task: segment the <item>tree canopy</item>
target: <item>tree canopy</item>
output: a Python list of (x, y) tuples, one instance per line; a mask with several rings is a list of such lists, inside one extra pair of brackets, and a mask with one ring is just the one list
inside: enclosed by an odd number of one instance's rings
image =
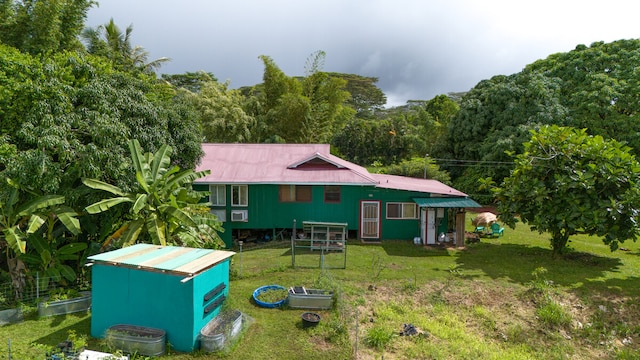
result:
[(501, 219), (513, 228), (518, 218), (534, 230), (551, 233), (551, 244), (554, 254), (560, 254), (566, 251), (570, 236), (580, 233), (600, 236), (614, 251), (620, 243), (630, 239), (635, 240), (640, 233), (638, 223), (640, 212), (640, 165), (629, 148), (614, 140), (606, 140), (600, 136), (589, 136), (586, 131), (566, 127), (546, 126), (532, 132), (531, 140), (524, 144), (524, 151), (516, 157), (515, 168), (499, 187), (494, 189)]
[(132, 182), (126, 166), (128, 162), (126, 140), (136, 136), (146, 148), (155, 149), (166, 143), (178, 149), (176, 163), (188, 168), (195, 166), (201, 155), (199, 123), (191, 121), (190, 114), (172, 95), (171, 89), (150, 78), (141, 78), (115, 70), (102, 59), (69, 52), (58, 52), (51, 59), (38, 61), (9, 47), (0, 45), (0, 85), (3, 89), (0, 111), (0, 134), (15, 150), (11, 156), (0, 156), (1, 175), (28, 184), (48, 194), (65, 193), (73, 201), (81, 177), (97, 178), (127, 187)]
[(0, 42), (31, 54), (48, 54), (65, 50), (79, 50), (83, 48), (79, 40), (79, 36), (84, 26), (88, 10), (98, 2), (91, 0), (26, 0), (22, 1), (10, 0), (0, 0)]
[(452, 119), (444, 139), (435, 151), (435, 156), (442, 158), (473, 161), (474, 166), (447, 166), (443, 163), (443, 168), (450, 171), (457, 187), (468, 193), (477, 192), (477, 180), (484, 177), (492, 177), (498, 181), (507, 175), (512, 167), (509, 157), (505, 152), (522, 153), (522, 144), (528, 140), (529, 131), (543, 125), (569, 126), (587, 129), (587, 133), (617, 140), (629, 145), (635, 154), (640, 153), (640, 123), (637, 118), (639, 104), (640, 82), (635, 70), (640, 64), (640, 40), (620, 40), (609, 43), (595, 43), (588, 47), (581, 45), (571, 52), (555, 54), (527, 66), (523, 71), (509, 76), (499, 75), (479, 83), (462, 97), (459, 113)]

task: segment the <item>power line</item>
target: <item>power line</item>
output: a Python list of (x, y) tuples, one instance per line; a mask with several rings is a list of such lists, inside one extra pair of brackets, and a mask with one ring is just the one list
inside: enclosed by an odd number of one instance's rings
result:
[[(499, 161), (474, 160), (464, 160), (454, 159), (434, 158), (429, 158), (436, 161), (452, 162), (459, 163), (486, 164), (507, 164), (511, 165), (516, 163), (515, 162)], [(461, 164), (461, 166), (465, 166), (463, 165)]]

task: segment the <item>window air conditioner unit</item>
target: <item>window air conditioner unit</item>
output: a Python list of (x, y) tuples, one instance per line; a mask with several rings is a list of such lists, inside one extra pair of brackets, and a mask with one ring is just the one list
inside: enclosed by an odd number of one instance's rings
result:
[(231, 213), (231, 221), (236, 222), (244, 222), (248, 221), (248, 210), (232, 210)]

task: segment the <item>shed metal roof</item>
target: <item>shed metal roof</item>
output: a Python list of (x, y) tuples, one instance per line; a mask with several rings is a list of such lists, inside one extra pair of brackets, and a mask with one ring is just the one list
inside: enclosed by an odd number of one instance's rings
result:
[(477, 207), (481, 207), (481, 205), (474, 201), (468, 198), (456, 197), (432, 197), (430, 198), (414, 198), (413, 200), (417, 203), (419, 207), (444, 208), (458, 208)]
[(97, 263), (112, 266), (119, 266), (151, 271), (167, 272), (172, 274), (192, 277), (214, 266), (235, 254), (234, 252), (229, 251), (206, 249), (199, 249), (183, 247), (169, 246), (163, 246), (148, 244), (136, 244), (131, 246), (103, 253), (88, 257), (95, 265)]

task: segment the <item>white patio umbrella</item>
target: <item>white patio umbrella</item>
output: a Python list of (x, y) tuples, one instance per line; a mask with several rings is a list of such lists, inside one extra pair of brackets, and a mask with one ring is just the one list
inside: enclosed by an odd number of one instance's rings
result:
[(491, 225), (492, 224), (497, 221), (497, 216), (494, 214), (490, 212), (482, 212), (477, 215), (473, 220), (472, 218), (472, 224), (477, 227), (482, 226), (486, 227)]

